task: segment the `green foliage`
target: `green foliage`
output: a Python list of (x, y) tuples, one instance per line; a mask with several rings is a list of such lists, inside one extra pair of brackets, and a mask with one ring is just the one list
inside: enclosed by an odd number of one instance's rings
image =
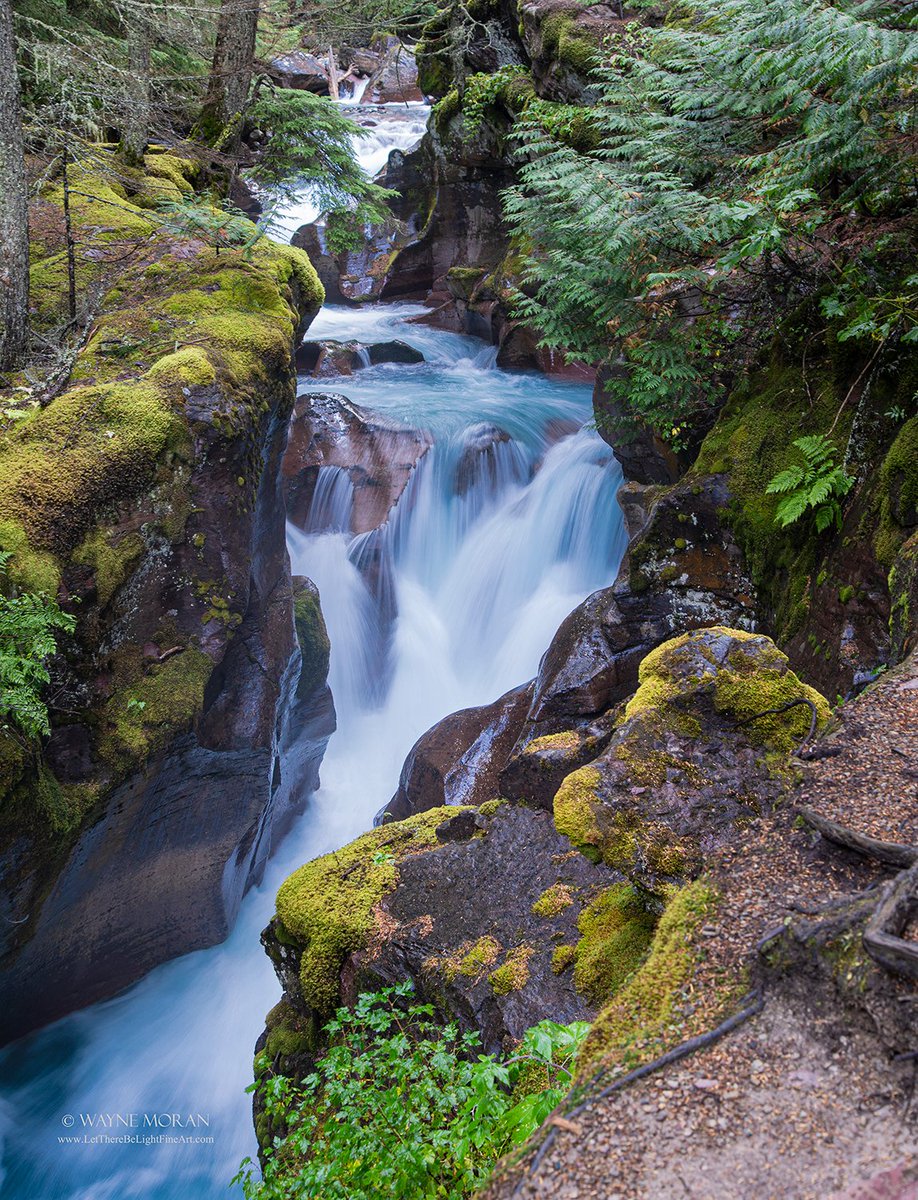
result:
[(438, 1025), (433, 1006), (410, 1002), (412, 984), (404, 983), (377, 993), (360, 995), (353, 1011), (342, 1007), (324, 1029), (332, 1045), (301, 1084), (273, 1072), (266, 1054), (257, 1059), (255, 1090), (273, 1128), (283, 1130), (264, 1151), (264, 1178), (257, 1180), (247, 1159), (237, 1176), (248, 1200), (287, 1200), (293, 1198), (368, 1200), (387, 1195), (404, 1200), (459, 1200), (483, 1184), (499, 1155), (530, 1136), (569, 1090), (575, 1057), (590, 1027), (581, 1021), (565, 1027), (547, 1020), (528, 1030), (512, 1055), (503, 1061), (481, 1053), (478, 1033), (460, 1034), (455, 1024)]
[(248, 112), (248, 119), (267, 133), (264, 145), (249, 175), (271, 193), (276, 203), (302, 196), (305, 189), (311, 191), (321, 211), (326, 214), (328, 243), (334, 252), (357, 245), (366, 224), (384, 220), (389, 214), (384, 202), (392, 193), (368, 180), (354, 157), (352, 138), (366, 136), (366, 131), (345, 116), (340, 108), (327, 98), (291, 88), (260, 93)]
[(775, 514), (775, 521), (784, 527), (795, 523), (809, 512), (813, 517), (817, 532), (822, 532), (834, 524), (837, 528), (841, 528), (842, 514), (840, 502), (855, 483), (835, 461), (837, 450), (826, 436), (819, 434), (796, 439), (793, 444), (800, 452), (804, 461), (777, 473), (765, 488), (768, 493), (781, 495)]
[(252, 248), (264, 233), (240, 212), (229, 205), (219, 208), (193, 197), (188, 199), (168, 199), (161, 201), (159, 207), (164, 216), (165, 227), (175, 233), (196, 238), (211, 246), (218, 255), (221, 249), (238, 248), (244, 257), (249, 257)]
[[(518, 312), (541, 330), (545, 345), (564, 347), (572, 357), (609, 364), (611, 397), (678, 445), (684, 426), (717, 402), (729, 380), (727, 352), (738, 337), (755, 338), (756, 278), (773, 281), (762, 302), (769, 304), (791, 278), (835, 282), (846, 264), (826, 254), (820, 231), (829, 220), (903, 213), (914, 203), (915, 153), (914, 71), (918, 53), (915, 6), (898, 10), (880, 0), (683, 0), (660, 28), (627, 27), (610, 59), (594, 73), (601, 100), (589, 113), (596, 150), (572, 147), (528, 110), (518, 124), (520, 183), (505, 194), (505, 213), (521, 244), (530, 247)], [(855, 293), (841, 298), (849, 337), (874, 336), (886, 323), (894, 336), (913, 337), (914, 302), (892, 297), (858, 317), (857, 278), (849, 272), (846, 285)]]
[(465, 125), (470, 133), (474, 133), (484, 121), (488, 111), (501, 97), (508, 84), (521, 77), (528, 75), (527, 67), (516, 64), (509, 64), (490, 74), (481, 73), (472, 75), (466, 80), (466, 85), (462, 100), (462, 108)]
[[(55, 631), (72, 632), (76, 621), (71, 615), (63, 613), (55, 602), (42, 595), (28, 593), (10, 597), (0, 594), (0, 720), (11, 723), (28, 738), (34, 738), (49, 732), (47, 708), (42, 698), (42, 687), (51, 681), (46, 662), (57, 650)], [(11, 554), (3, 552), (0, 556), (0, 571), (4, 567)]]

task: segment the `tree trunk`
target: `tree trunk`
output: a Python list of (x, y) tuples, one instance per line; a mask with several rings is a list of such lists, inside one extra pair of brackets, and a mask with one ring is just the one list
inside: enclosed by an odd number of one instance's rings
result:
[(238, 144), (241, 133), (241, 117), (248, 95), (251, 82), (259, 11), (259, 0), (222, 0), (218, 18), (215, 49), (201, 123), (202, 132), (219, 149), (231, 153)]
[(133, 16), (128, 30), (129, 50), (127, 89), (127, 107), (123, 125), (121, 150), (129, 166), (143, 166), (143, 158), (149, 140), (150, 126), (150, 77), (151, 55), (151, 28), (143, 16)]
[(24, 158), (21, 103), (16, 61), (11, 0), (0, 0), (0, 318), (0, 370), (7, 370), (17, 365), (24, 355), (28, 345), (29, 252), (28, 237), (28, 194)]

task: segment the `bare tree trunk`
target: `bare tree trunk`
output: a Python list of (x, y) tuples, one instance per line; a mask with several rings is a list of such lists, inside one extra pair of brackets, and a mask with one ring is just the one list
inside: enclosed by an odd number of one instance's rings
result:
[(28, 194), (24, 158), (21, 101), (16, 61), (11, 0), (0, 0), (0, 317), (0, 369), (6, 370), (17, 365), (25, 353), (29, 341), (28, 309), (29, 287)]
[(124, 158), (132, 166), (142, 166), (150, 131), (150, 97), (151, 29), (144, 16), (132, 16), (128, 28), (129, 52), (127, 87), (127, 109), (123, 126), (121, 147)]
[(238, 143), (241, 132), (241, 117), (248, 95), (251, 83), (259, 10), (259, 0), (221, 0), (214, 54), (201, 123), (201, 128), (205, 135), (222, 150), (232, 151)]
[(337, 102), (339, 98), (338, 75), (335, 56), (333, 46), (329, 44), (328, 53), (328, 64), (329, 82), (330, 98)]

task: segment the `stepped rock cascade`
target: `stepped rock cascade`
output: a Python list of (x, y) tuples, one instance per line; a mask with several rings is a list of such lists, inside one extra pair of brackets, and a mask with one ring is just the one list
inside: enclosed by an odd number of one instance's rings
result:
[[(350, 532), (350, 477), (342, 467), (321, 471), (303, 529), (287, 529), (293, 572), (317, 582), (331, 642), (330, 682), (339, 721), (322, 767), (322, 784), (267, 867), (263, 883), (245, 898), (237, 925), (224, 944), (160, 966), (130, 990), (17, 1043), (0, 1060), (0, 1181), (9, 1200), (68, 1200), (141, 1196), (148, 1200), (206, 1200), (223, 1196), (242, 1156), (255, 1150), (246, 1085), (251, 1079), (251, 1047), (280, 991), (257, 936), (271, 915), (277, 886), (292, 869), (367, 830), (395, 790), (402, 761), (418, 737), (441, 717), (464, 706), (484, 704), (533, 676), (559, 622), (590, 593), (613, 582), (627, 541), (615, 494), (622, 475), (610, 449), (585, 425), (591, 415), (589, 387), (537, 375), (509, 374), (494, 368), (494, 350), (478, 340), (413, 324), (418, 305), (323, 310), (310, 336), (354, 338), (365, 345), (398, 338), (424, 353), (423, 364), (382, 363), (321, 385), (380, 417), (422, 432), (431, 442), (383, 524), (359, 535)], [(125, 1139), (103, 1146), (90, 1140), (100, 1136)], [(316, 391), (316, 380), (302, 379), (301, 392)], [(185, 1128), (163, 1128), (177, 1113)]]

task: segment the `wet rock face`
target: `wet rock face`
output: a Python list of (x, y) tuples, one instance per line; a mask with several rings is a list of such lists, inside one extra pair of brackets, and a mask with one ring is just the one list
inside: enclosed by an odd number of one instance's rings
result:
[(445, 805), (478, 805), (499, 796), (498, 772), (516, 742), (531, 701), (532, 685), (528, 684), (512, 691), (490, 705), (462, 710), (447, 717), (422, 736), (410, 752), (402, 770), (398, 790), (378, 818), (384, 820), (400, 820), (412, 814)]
[(314, 510), (313, 502), (321, 470), (337, 468), (345, 485), (351, 488), (350, 529), (355, 534), (370, 532), (383, 524), (405, 490), (416, 466), (433, 443), (427, 434), (399, 424), (351, 403), (345, 396), (310, 393), (298, 396), (291, 421), (289, 439), (281, 468), (288, 520), (301, 529), (322, 528), (323, 515)]
[[(278, 378), (267, 417), (229, 439), (209, 419), (223, 408), (227, 397), (201, 392), (190, 399), (198, 429), (191, 467), (179, 480), (193, 511), (175, 542), (149, 535), (123, 587), (103, 606), (100, 579), (80, 567), (64, 570), (64, 586), (83, 595), (82, 619), (98, 650), (146, 657), (138, 672), (171, 672), (176, 693), (184, 695), (193, 674), (203, 691), (203, 707), (193, 729), (165, 744), (100, 803), (97, 816), (70, 847), (22, 837), (2, 863), (5, 920), (0, 931), (0, 999), (6, 1040), (118, 991), (162, 961), (224, 939), (247, 887), (259, 879), (287, 803), (279, 739), (302, 737), (300, 752), (311, 760), (313, 782), (329, 731), (327, 720), (307, 729), (315, 699), (293, 716), (297, 728), (283, 728), (282, 717), (297, 681), (302, 656), (294, 640), (292, 591), (284, 540), (284, 506), (279, 486), (293, 380)], [(51, 761), (64, 781), (87, 787), (107, 769), (83, 727), (61, 729), (52, 740)], [(121, 508), (114, 544), (156, 520), (156, 488), (141, 504)], [(248, 477), (252, 456), (262, 463), (248, 506), (241, 501), (238, 480)], [(92, 689), (104, 697), (108, 680), (103, 668), (92, 682), (70, 683), (86, 703)], [(193, 586), (202, 577), (213, 581), (209, 589)]]

